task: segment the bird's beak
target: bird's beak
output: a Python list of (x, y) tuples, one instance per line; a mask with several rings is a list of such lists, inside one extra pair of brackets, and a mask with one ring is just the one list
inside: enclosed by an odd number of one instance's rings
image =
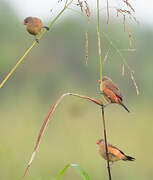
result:
[(100, 83), (98, 84), (101, 84), (101, 80), (97, 81)]
[(96, 144), (100, 144), (99, 140), (98, 142), (97, 140)]
[(25, 21), (23, 21), (23, 24), (26, 25)]

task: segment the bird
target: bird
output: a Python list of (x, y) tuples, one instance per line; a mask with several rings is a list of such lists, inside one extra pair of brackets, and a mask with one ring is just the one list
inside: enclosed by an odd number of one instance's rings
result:
[[(124, 154), (121, 150), (114, 146), (108, 143), (107, 142), (108, 154), (108, 158), (109, 162), (115, 163), (113, 162), (121, 160), (126, 161), (133, 161), (136, 159), (132, 157)], [(99, 145), (99, 153), (106, 161), (107, 159), (105, 147), (105, 141), (102, 139), (99, 140), (95, 143)]]
[[(120, 105), (128, 112), (130, 112), (128, 108), (123, 104), (123, 97), (119, 89), (115, 83), (111, 80), (112, 79), (106, 76), (104, 76), (101, 83), (101, 79), (100, 81), (99, 79), (100, 89), (103, 94), (103, 95), (105, 99), (109, 104), (114, 103), (116, 103)], [(102, 90), (101, 89), (101, 84), (103, 82), (103, 93)]]
[(41, 20), (39, 18), (35, 17), (26, 17), (23, 22), (23, 23), (26, 27), (27, 30), (30, 34), (35, 36), (35, 40), (36, 40), (38, 44), (39, 42), (40, 41), (36, 38), (36, 34), (37, 36), (42, 30), (44, 28), (48, 31), (49, 31), (49, 27), (45, 26), (43, 26), (43, 24)]

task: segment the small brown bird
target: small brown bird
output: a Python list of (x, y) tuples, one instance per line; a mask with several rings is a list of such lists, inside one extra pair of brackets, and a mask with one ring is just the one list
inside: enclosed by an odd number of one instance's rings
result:
[[(109, 104), (112, 103), (116, 103), (120, 105), (125, 108), (128, 112), (130, 112), (126, 106), (124, 105), (122, 101), (123, 101), (123, 97), (118, 87), (117, 86), (109, 77), (105, 76), (104, 77), (102, 80), (103, 82), (103, 94), (105, 99)], [(101, 80), (99, 80), (99, 84), (101, 84)], [(101, 88), (100, 89), (101, 91)]]
[[(134, 161), (135, 159), (135, 158), (125, 155), (121, 150), (114, 146), (108, 143), (107, 142), (108, 151), (108, 155), (109, 161), (113, 163), (113, 162), (121, 160), (126, 161)], [(99, 153), (106, 161), (107, 159), (105, 148), (105, 144), (103, 139), (99, 140), (95, 143), (99, 145)]]
[(32, 35), (34, 35), (37, 42), (39, 43), (38, 38), (37, 40), (36, 35), (38, 35), (42, 30), (44, 27), (47, 31), (48, 30), (50, 29), (46, 26), (43, 26), (43, 25), (42, 21), (38, 18), (34, 17), (28, 17), (24, 19), (23, 23), (26, 27), (27, 31)]

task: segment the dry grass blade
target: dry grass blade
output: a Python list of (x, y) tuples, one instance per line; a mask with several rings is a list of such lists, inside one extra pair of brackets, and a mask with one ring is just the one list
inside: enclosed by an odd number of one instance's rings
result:
[(109, 4), (108, 0), (107, 1), (107, 25), (109, 22)]
[(120, 49), (120, 51), (124, 51), (131, 52), (136, 52), (136, 49)]
[(65, 93), (67, 94), (63, 94), (57, 101), (54, 106), (52, 106), (49, 110), (49, 112), (48, 112), (46, 117), (41, 128), (37, 139), (36, 144), (34, 148), (34, 150), (32, 154), (29, 162), (26, 169), (23, 177), (22, 180), (24, 180), (27, 175), (28, 172), (30, 167), (31, 167), (32, 161), (33, 161), (35, 156), (40, 144), (41, 139), (45, 131), (47, 126), (50, 119), (53, 114), (53, 113), (55, 110), (57, 106), (65, 96), (69, 95), (69, 93)]
[(129, 39), (130, 49), (132, 46), (132, 35), (129, 28), (128, 29)]
[(133, 76), (134, 72), (131, 72), (131, 78), (136, 89), (136, 92), (138, 96), (140, 92), (139, 93), (139, 89), (134, 78), (134, 74)]
[(125, 68), (123, 63), (122, 65), (122, 76), (126, 75), (125, 74)]
[(121, 15), (126, 14), (132, 15), (130, 14), (132, 13), (128, 10), (122, 9), (116, 9), (117, 12), (123, 14)]
[(40, 142), (46, 129), (50, 119), (51, 119), (52, 116), (56, 108), (63, 99), (66, 96), (70, 95), (85, 99), (99, 105), (100, 106), (102, 106), (102, 102), (98, 99), (94, 98), (90, 98), (90, 97), (77, 94), (73, 93), (66, 93), (61, 96), (60, 97), (56, 102), (55, 105), (51, 106), (51, 107), (48, 112), (46, 118), (44, 120), (38, 136), (35, 147), (34, 148), (33, 152), (27, 166), (23, 176), (22, 180), (24, 180), (27, 175), (28, 172), (35, 157), (35, 156), (40, 144)]
[(134, 12), (135, 12), (134, 8), (132, 6), (128, 1), (129, 0), (123, 0), (124, 3)]
[(138, 25), (141, 23), (135, 18), (137, 17), (132, 16), (132, 17), (137, 24)]
[(76, 5), (80, 6), (81, 11), (83, 14), (83, 2), (79, 0), (78, 0), (78, 4)]
[(86, 10), (86, 14), (88, 18), (88, 21), (90, 21), (90, 19), (91, 11), (89, 6), (87, 2), (85, 0), (86, 7), (85, 12)]
[(116, 14), (117, 18), (119, 15), (119, 11), (120, 10), (116, 9)]
[(123, 20), (124, 28), (124, 32), (126, 32), (126, 26), (125, 19), (125, 15), (123, 15)]
[(105, 64), (108, 57), (108, 54), (106, 54), (102, 63)]
[[(98, 51), (100, 55), (101, 53), (101, 45), (100, 38), (98, 38)], [(100, 37), (100, 34), (97, 30), (97, 36)]]
[(110, 46), (106, 54), (102, 63), (103, 64), (105, 64), (108, 57), (109, 52), (110, 50)]
[(120, 49), (118, 49), (108, 35), (105, 34), (107, 33), (102, 32), (105, 37), (110, 44), (113, 49), (117, 52), (124, 64), (125, 66), (126, 64), (127, 69), (128, 67), (129, 72), (133, 71), (133, 70), (128, 64)]
[[(110, 36), (107, 36), (103, 31), (103, 34), (106, 38), (110, 44), (116, 51), (121, 58), (124, 64), (127, 68), (128, 69), (130, 74), (131, 74), (131, 78), (136, 89), (137, 96), (139, 94), (139, 90), (135, 80), (134, 77), (133, 73), (134, 73), (133, 69), (129, 66), (125, 58), (119, 49), (117, 48), (109, 37)], [(130, 49), (135, 52), (137, 50), (135, 49)]]
[(86, 32), (85, 36), (86, 40), (85, 38), (86, 41), (85, 46), (85, 61), (87, 65), (88, 61), (88, 32)]
[(92, 102), (100, 106), (102, 106), (103, 105), (101, 100), (97, 99), (98, 98), (93, 98), (86, 96), (81, 95), (73, 93), (69, 93), (69, 95), (70, 95), (82, 98)]
[(133, 13), (132, 15), (131, 11), (124, 9), (118, 9), (117, 7), (116, 12), (117, 12), (117, 16), (119, 16), (119, 13), (124, 16), (125, 15), (129, 15), (129, 17), (132, 21), (133, 19), (139, 26), (140, 22), (135, 18), (137, 17), (133, 16)]

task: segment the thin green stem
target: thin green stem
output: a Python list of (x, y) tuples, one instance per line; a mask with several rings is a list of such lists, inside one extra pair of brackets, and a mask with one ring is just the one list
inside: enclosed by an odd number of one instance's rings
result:
[[(4, 87), (3, 86), (9, 78), (10, 78), (14, 71), (15, 71), (25, 58), (37, 44), (36, 40), (28, 49), (22, 57), (20, 58), (16, 64), (11, 70), (8, 74), (0, 84), (0, 88)], [(48, 27), (51, 29), (53, 25), (56, 21), (62, 14), (70, 5), (73, 1), (74, 0), (72, 0), (68, 3), (67, 4), (68, 0), (66, 0), (65, 6), (64, 7), (60, 12), (53, 20), (49, 25)], [(48, 31), (45, 29), (40, 35), (38, 38), (39, 41)]]
[[(98, 47), (99, 59), (100, 73), (100, 79), (102, 82), (102, 61), (101, 46), (100, 31), (100, 19), (99, 4), (99, 0), (97, 0), (97, 10), (98, 24), (98, 28), (97, 26), (98, 30), (97, 28), (98, 42)], [(100, 86), (101, 91), (103, 91), (103, 83), (100, 84), (101, 88)], [(102, 100), (102, 104), (103, 102), (103, 94), (101, 94)]]
[[(100, 74), (100, 81), (101, 79), (100, 88), (103, 93), (103, 88), (102, 75), (102, 59), (101, 44), (100, 28), (100, 20), (99, 5), (99, 0), (97, 0), (97, 11), (98, 27), (97, 33), (98, 37), (98, 50), (99, 58)], [(102, 105), (101, 107), (102, 117), (104, 132), (105, 148), (107, 160), (107, 166), (109, 178), (109, 180), (111, 180), (111, 174), (109, 162), (108, 152), (107, 141), (106, 127), (105, 123), (104, 108), (103, 104), (104, 100), (103, 94), (102, 92), (101, 94)]]
[(13, 73), (24, 59), (29, 53), (32, 49), (37, 43), (38, 42), (34, 42), (25, 53), (16, 64), (4, 79), (1, 83), (0, 86), (1, 89), (3, 86)]

